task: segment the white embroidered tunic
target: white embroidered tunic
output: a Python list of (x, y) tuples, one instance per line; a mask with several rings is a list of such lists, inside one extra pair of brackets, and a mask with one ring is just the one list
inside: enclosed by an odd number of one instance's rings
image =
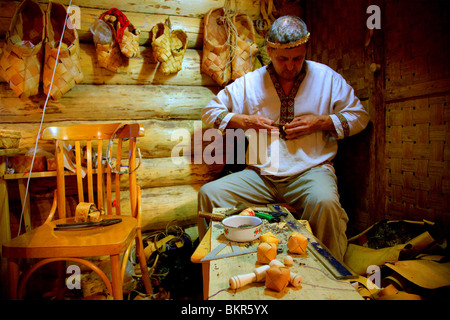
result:
[(309, 114), (331, 116), (336, 132), (319, 131), (290, 140), (279, 139), (277, 135), (271, 135), (264, 130), (257, 131), (250, 129), (245, 131), (249, 141), (247, 163), (260, 169), (262, 174), (285, 177), (301, 173), (313, 167), (332, 160), (335, 156), (337, 151), (337, 139), (341, 139), (358, 133), (366, 127), (369, 121), (369, 115), (356, 96), (353, 89), (342, 76), (327, 66), (316, 62), (305, 60), (305, 73), (296, 93), (291, 91), (291, 103), (280, 101), (289, 98), (280, 88), (277, 78), (273, 79), (273, 72), (270, 65), (262, 67), (239, 78), (219, 92), (202, 110), (202, 121), (209, 127), (219, 129), (224, 133), (230, 119), (235, 114), (261, 115), (273, 120), (277, 123), (284, 122), (280, 117), (280, 111), (284, 119), (287, 112), (286, 108), (291, 105), (291, 117)]

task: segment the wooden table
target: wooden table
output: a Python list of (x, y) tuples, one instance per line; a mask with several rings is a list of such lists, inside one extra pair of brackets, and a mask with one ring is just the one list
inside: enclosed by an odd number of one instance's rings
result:
[[(203, 291), (204, 299), (217, 300), (268, 300), (272, 299), (295, 300), (330, 300), (362, 300), (361, 296), (348, 280), (336, 280), (332, 275), (314, 255), (308, 250), (305, 255), (294, 255), (287, 252), (287, 240), (291, 231), (282, 224), (264, 224), (264, 228), (270, 227), (278, 232), (277, 236), (280, 240), (279, 247), (284, 251), (276, 256), (281, 263), (287, 254), (293, 256), (294, 264), (290, 267), (291, 271), (303, 276), (303, 283), (298, 289), (288, 285), (281, 293), (265, 288), (264, 282), (250, 284), (233, 291), (229, 286), (229, 279), (233, 276), (249, 273), (261, 265), (256, 261), (256, 253), (251, 253), (203, 262), (200, 260), (205, 256), (221, 242), (225, 240), (219, 222), (213, 222), (191, 258), (191, 262), (202, 263), (203, 277)], [(257, 246), (258, 241), (254, 241), (246, 246)], [(307, 221), (300, 221), (305, 227), (309, 226)], [(225, 247), (221, 253), (232, 250)]]

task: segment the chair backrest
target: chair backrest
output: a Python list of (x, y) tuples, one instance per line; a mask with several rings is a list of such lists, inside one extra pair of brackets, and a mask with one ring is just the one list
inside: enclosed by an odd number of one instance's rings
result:
[[(108, 124), (83, 124), (64, 127), (49, 127), (42, 130), (41, 139), (46, 140), (56, 140), (56, 149), (55, 153), (57, 177), (57, 200), (58, 218), (66, 218), (66, 190), (65, 171), (65, 166), (72, 167), (73, 163), (69, 159), (75, 156), (75, 164), (73, 169), (76, 173), (77, 184), (78, 202), (84, 202), (95, 203), (98, 209), (104, 209), (108, 215), (120, 215), (120, 195), (121, 185), (127, 182), (119, 177), (127, 174), (131, 209), (131, 215), (135, 217), (137, 213), (137, 188), (136, 170), (140, 163), (137, 166), (136, 155), (137, 151), (136, 144), (136, 138), (144, 136), (144, 130), (142, 125), (137, 123), (133, 124), (112, 123)], [(69, 151), (69, 145), (75, 146)]]

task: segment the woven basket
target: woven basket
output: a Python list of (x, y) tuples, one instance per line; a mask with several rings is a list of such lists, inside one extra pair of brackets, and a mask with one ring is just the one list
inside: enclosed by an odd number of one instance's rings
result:
[(0, 58), (0, 76), (6, 80), (17, 96), (24, 98), (38, 94), (41, 71), (42, 58), (43, 54), (44, 28), (45, 19), (43, 10), (37, 3), (31, 0), (24, 0), (17, 8), (15, 13), (11, 21), (10, 27), (6, 35), (5, 47)]
[(164, 23), (158, 23), (153, 27), (151, 31), (152, 35), (152, 44), (153, 55), (156, 61), (163, 62), (167, 61), (171, 55), (170, 34), (170, 28)]
[(182, 64), (187, 45), (187, 35), (182, 29), (172, 30), (170, 38), (171, 48), (171, 55), (167, 61), (161, 63), (161, 71), (166, 75), (173, 73), (176, 73), (182, 69)]
[(254, 70), (257, 55), (259, 50), (256, 43), (255, 32), (252, 20), (245, 14), (238, 14), (233, 17), (233, 23), (237, 30), (237, 35), (235, 43), (235, 49), (232, 61), (232, 80), (234, 80), (253, 70)]
[(230, 48), (230, 44), (228, 40), (227, 28), (223, 21), (225, 14), (224, 8), (210, 9), (204, 18), (204, 39), (201, 71), (210, 76), (217, 83), (222, 86), (227, 84), (231, 78), (231, 63), (229, 62), (231, 53)]
[[(54, 100), (58, 99), (76, 85), (82, 81), (83, 77), (80, 61), (78, 36), (75, 28), (70, 28), (66, 26), (60, 50), (58, 63), (56, 67), (53, 83), (50, 95)], [(44, 89), (46, 95), (49, 91), (58, 51), (59, 42), (61, 38), (61, 33), (63, 29), (66, 15), (66, 10), (63, 5), (57, 3), (49, 2), (47, 10), (46, 20), (47, 38), (45, 46), (45, 53), (43, 79)]]

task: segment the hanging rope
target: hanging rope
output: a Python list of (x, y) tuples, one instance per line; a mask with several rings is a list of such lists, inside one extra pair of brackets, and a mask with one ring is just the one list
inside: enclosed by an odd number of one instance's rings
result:
[(229, 56), (226, 63), (226, 69), (232, 61), (236, 54), (236, 39), (238, 35), (238, 31), (233, 22), (233, 18), (237, 13), (237, 5), (235, 0), (235, 6), (234, 11), (231, 7), (231, 0), (225, 0), (224, 7), (224, 16), (218, 18), (218, 22), (224, 25), (227, 33), (227, 39), (225, 44), (230, 47), (230, 51)]

